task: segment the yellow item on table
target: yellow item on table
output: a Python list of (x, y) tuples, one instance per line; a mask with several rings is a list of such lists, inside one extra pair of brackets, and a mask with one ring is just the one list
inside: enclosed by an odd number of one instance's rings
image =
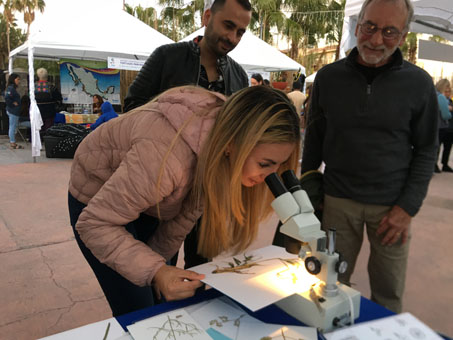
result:
[(87, 124), (94, 123), (97, 119), (100, 116), (96, 114), (73, 114), (67, 113), (69, 114), (65, 114), (66, 123), (83, 124)]

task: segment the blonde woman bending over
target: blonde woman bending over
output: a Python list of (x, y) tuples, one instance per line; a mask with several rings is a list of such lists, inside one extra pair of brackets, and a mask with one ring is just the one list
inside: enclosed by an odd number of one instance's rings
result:
[(202, 275), (165, 264), (177, 251), (199, 217), (203, 215), (199, 233), (198, 254), (211, 258), (226, 250), (242, 251), (256, 238), (258, 223), (270, 213), (272, 196), (263, 182), (265, 177), (273, 172), (296, 168), (299, 155), (300, 134), (298, 113), (284, 92), (261, 86), (242, 89), (227, 100), (223, 95), (192, 87), (181, 87), (168, 90), (154, 100), (121, 117), (105, 123), (85, 138), (75, 154), (69, 186), (69, 212), (76, 239), (82, 252), (95, 273), (115, 316), (153, 305), (153, 288), (158, 298), (177, 300), (192, 296), (201, 283)]

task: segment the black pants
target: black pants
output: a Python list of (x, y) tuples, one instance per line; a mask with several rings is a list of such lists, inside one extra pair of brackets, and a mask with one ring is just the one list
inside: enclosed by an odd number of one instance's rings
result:
[[(68, 192), (68, 202), (71, 226), (72, 226), (77, 243), (88, 263), (91, 267), (103, 291), (112, 311), (114, 317), (137, 310), (154, 305), (156, 301), (152, 287), (140, 287), (134, 284), (103, 263), (98, 260), (84, 244), (75, 228), (79, 216), (86, 205), (78, 201)], [(155, 218), (141, 213), (139, 218), (126, 226), (126, 230), (132, 234), (136, 239), (145, 242), (149, 239), (157, 228), (159, 221)]]
[(186, 237), (184, 243), (184, 259), (185, 263), (184, 267), (185, 269), (190, 268), (194, 266), (208, 262), (208, 259), (202, 256), (197, 253), (198, 243), (198, 233), (201, 222), (201, 216), (191, 231)]
[(453, 130), (450, 128), (441, 128), (443, 129), (439, 129), (439, 144), (438, 155), (440, 150), (440, 145), (443, 144), (443, 150), (441, 159), (441, 163), (445, 166), (447, 166), (449, 161), (449, 158), (452, 146), (453, 138)]

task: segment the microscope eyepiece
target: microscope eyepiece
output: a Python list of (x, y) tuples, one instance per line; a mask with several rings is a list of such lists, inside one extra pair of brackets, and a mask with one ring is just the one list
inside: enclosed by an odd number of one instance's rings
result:
[(289, 192), (293, 193), (299, 190), (301, 190), (300, 182), (293, 170), (288, 170), (284, 172), (283, 171), (282, 176), (281, 175), (284, 184), (289, 191)]
[(280, 196), (288, 191), (283, 183), (277, 173), (272, 173), (265, 178), (265, 181), (272, 193), (276, 198)]

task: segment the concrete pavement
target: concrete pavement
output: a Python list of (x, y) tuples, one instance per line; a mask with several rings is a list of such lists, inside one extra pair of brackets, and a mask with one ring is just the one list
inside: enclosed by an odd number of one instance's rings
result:
[[(110, 311), (96, 280), (77, 247), (70, 227), (66, 204), (67, 187), (71, 160), (38, 158), (37, 163), (32, 163), (31, 152), (28, 144), (25, 150), (9, 150), (7, 139), (0, 135), (0, 323), (0, 339), (9, 340), (36, 339), (111, 317)], [(453, 267), (450, 262), (453, 252), (453, 174), (441, 173), (434, 176), (430, 186), (428, 196), (420, 212), (414, 220), (412, 230), (413, 234), (406, 288), (404, 310), (412, 313), (432, 328), (453, 338), (453, 291), (451, 287), (453, 280)], [(370, 297), (366, 271), (366, 255), (369, 250), (366, 245), (362, 251), (353, 281), (364, 296)], [(276, 224), (276, 217), (262, 225), (258, 239), (250, 248), (257, 248), (270, 244)]]

